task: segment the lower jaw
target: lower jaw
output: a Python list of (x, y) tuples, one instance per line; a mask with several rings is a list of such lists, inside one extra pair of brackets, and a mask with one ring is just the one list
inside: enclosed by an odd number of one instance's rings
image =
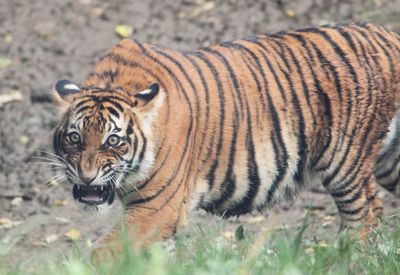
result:
[(83, 203), (79, 203), (80, 208), (83, 213), (88, 214), (91, 216), (93, 215), (94, 218), (97, 218), (108, 214), (109, 213), (109, 209), (111, 209), (111, 206), (107, 204), (90, 205)]

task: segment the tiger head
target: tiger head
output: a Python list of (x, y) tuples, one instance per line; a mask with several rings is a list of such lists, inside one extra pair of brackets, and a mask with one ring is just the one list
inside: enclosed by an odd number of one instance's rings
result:
[(90, 209), (98, 209), (102, 205), (106, 206), (112, 204), (116, 193), (120, 194), (129, 189), (135, 182), (148, 176), (153, 165), (157, 147), (162, 136), (153, 129), (160, 127), (160, 122), (157, 118), (158, 110), (163, 107), (164, 92), (157, 83), (143, 83), (134, 87), (146, 87), (132, 91), (101, 85), (97, 87), (92, 85), (80, 87), (68, 80), (57, 81), (52, 93), (54, 102), (61, 108), (62, 118), (54, 133), (53, 143), (56, 154), (60, 160), (60, 167), (66, 178), (73, 186), (73, 197)]

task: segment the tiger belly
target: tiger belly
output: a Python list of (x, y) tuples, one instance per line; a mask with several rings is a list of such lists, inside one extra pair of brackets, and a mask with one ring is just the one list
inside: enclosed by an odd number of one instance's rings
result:
[[(314, 177), (310, 173), (303, 171), (298, 171), (299, 158), (297, 138), (288, 126), (281, 131), (281, 146), (279, 150), (273, 140), (278, 139), (272, 132), (263, 132), (261, 129), (258, 134), (253, 136), (254, 144), (254, 150), (239, 150), (235, 152), (233, 170), (234, 170), (233, 177), (227, 180), (215, 183), (221, 188), (214, 188), (210, 191), (206, 188), (208, 181), (206, 177), (199, 180), (196, 185), (197, 189), (193, 197), (198, 198), (194, 204), (198, 208), (202, 208), (209, 212), (226, 217), (244, 214), (255, 210), (260, 211), (265, 208), (271, 207), (280, 200), (292, 197), (303, 183), (305, 178), (308, 180)], [(296, 174), (302, 174), (302, 180), (297, 180)], [(219, 179), (224, 179), (224, 173), (221, 173)], [(243, 143), (243, 148), (249, 148)], [(246, 135), (243, 131), (242, 135)]]

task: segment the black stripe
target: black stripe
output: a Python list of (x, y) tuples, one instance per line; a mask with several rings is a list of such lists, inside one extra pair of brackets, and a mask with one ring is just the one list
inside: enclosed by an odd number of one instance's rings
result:
[[(320, 62), (324, 66), (329, 67), (329, 70), (333, 75), (335, 86), (338, 95), (339, 103), (339, 110), (338, 125), (338, 129), (341, 129), (342, 125), (342, 119), (343, 115), (341, 109), (342, 111), (342, 99), (343, 101), (342, 92), (342, 82), (338, 73), (333, 65), (324, 55), (314, 42), (310, 41), (309, 42), (312, 48), (316, 52), (316, 56)], [(340, 143), (340, 140), (343, 135), (342, 131), (338, 131), (337, 136), (337, 140), (334, 146), (333, 151), (329, 160), (328, 163), (323, 166), (316, 166), (322, 158), (329, 147), (325, 146), (318, 156), (314, 160), (312, 164), (311, 168), (313, 168), (317, 171), (322, 171), (328, 169), (331, 165), (333, 161), (335, 154)], [(330, 143), (332, 140), (332, 129), (330, 129)], [(332, 121), (333, 124), (333, 118)]]
[[(335, 191), (331, 191), (330, 194), (334, 199), (337, 197), (342, 197), (346, 196), (352, 192), (356, 189), (360, 187), (360, 185), (363, 186), (368, 180), (368, 178), (365, 178), (359, 182), (361, 182), (361, 184), (356, 184), (350, 185), (350, 187), (346, 189), (344, 188), (336, 189)], [(344, 186), (347, 187), (349, 186)]]
[[(296, 71), (299, 75), (300, 77), (305, 99), (306, 99), (307, 105), (312, 117), (312, 122), (309, 123), (315, 124), (316, 118), (310, 98), (310, 92), (306, 83), (303, 71), (299, 61), (294, 54), (290, 47), (290, 44), (283, 40), (273, 40), (276, 44), (276, 45), (280, 47), (281, 51), (279, 54), (285, 63), (291, 73), (293, 71), (292, 66), (289, 65), (289, 61), (286, 57), (286, 50), (289, 52), (290, 56), (290, 60), (294, 63), (296, 67)], [(308, 62), (308, 59), (304, 61)]]
[[(248, 126), (246, 138), (247, 158), (247, 164), (248, 180), (249, 188), (243, 199), (233, 207), (228, 210), (225, 215), (228, 217), (234, 215), (239, 215), (247, 213), (253, 208), (253, 203), (256, 196), (258, 192), (261, 182), (259, 175), (257, 161), (256, 163), (254, 143), (253, 139), (250, 114), (249, 113), (247, 123), (248, 121)], [(247, 108), (248, 113), (250, 111), (246, 102)]]
[[(338, 205), (339, 210), (341, 214), (350, 215), (354, 215), (359, 214), (362, 210), (366, 210), (366, 206), (364, 205), (361, 206), (357, 208), (353, 209), (346, 209), (342, 208)], [(348, 217), (347, 219), (346, 217), (346, 221), (349, 221)]]
[[(166, 58), (176, 65), (179, 70), (184, 76), (186, 80), (190, 85), (192, 90), (195, 97), (196, 112), (194, 115), (195, 115), (196, 123), (196, 127), (198, 124), (199, 117), (200, 111), (199, 98), (197, 93), (196, 88), (191, 78), (188, 74), (186, 70), (182, 65), (181, 62), (165, 51), (164, 51), (159, 48), (155, 48), (154, 50), (160, 55)], [(182, 90), (182, 92), (186, 95), (185, 97), (189, 106), (190, 112), (193, 117), (193, 114), (190, 99), (185, 93), (186, 92)], [(181, 57), (185, 57), (183, 54)]]
[[(360, 93), (360, 85), (357, 74), (354, 68), (343, 49), (340, 47), (328, 33), (319, 29), (317, 29), (312, 32), (320, 35), (330, 44), (332, 48), (340, 59), (346, 64), (346, 68), (348, 68), (349, 72), (352, 77), (352, 83), (354, 83), (356, 92), (356, 100)], [(352, 147), (353, 142), (353, 138), (355, 135), (358, 129), (357, 127), (354, 127), (350, 135), (349, 139), (346, 143), (346, 149), (342, 158), (339, 163), (335, 168), (333, 172), (327, 176), (325, 178), (323, 182), (324, 186), (327, 186), (330, 182), (337, 174), (342, 168)], [(350, 119), (352, 110), (352, 102), (351, 92), (347, 89), (349, 97), (347, 106), (347, 110), (345, 126), (343, 132), (346, 133), (348, 132), (349, 124)]]
[[(109, 59), (121, 65), (133, 68), (135, 68), (143, 70), (146, 74), (151, 76), (156, 79), (156, 80), (162, 87), (166, 87), (166, 82), (164, 81), (156, 75), (155, 75), (153, 70), (143, 67), (143, 64), (146, 64), (146, 62), (140, 62), (140, 63), (129, 60), (127, 60), (122, 56), (114, 52), (110, 52), (103, 56), (102, 59)], [(159, 60), (158, 60), (146, 53), (144, 53), (143, 58), (149, 58), (154, 61), (158, 61), (155, 63), (160, 63)], [(170, 71), (172, 70), (168, 70), (169, 73), (173, 73)], [(85, 89), (85, 87), (81, 87), (81, 89)], [(108, 91), (110, 90), (104, 89), (104, 91)], [(87, 88), (91, 90), (91, 87)], [(165, 65), (162, 66), (165, 68)], [(172, 74), (170, 75), (173, 76)]]
[[(203, 149), (203, 148), (206, 144), (206, 137), (208, 132), (207, 129), (209, 129), (209, 115), (210, 111), (209, 100), (209, 89), (208, 84), (200, 67), (193, 57), (189, 55), (185, 55), (186, 59), (196, 68), (196, 70), (200, 77), (200, 79), (203, 89), (205, 96), (205, 112), (204, 117), (205, 115), (205, 120), (204, 125), (205, 123), (205, 129), (202, 130), (202, 136), (200, 145), (199, 150), (199, 155), (201, 156)], [(211, 136), (213, 139), (213, 134)], [(197, 116), (200, 117), (200, 114)], [(208, 155), (210, 154), (205, 154)]]
[[(246, 53), (241, 53), (240, 57), (243, 62), (245, 66), (249, 71), (251, 75), (253, 81), (256, 85), (257, 92), (261, 95), (261, 101), (264, 114), (266, 113), (266, 105), (264, 99), (264, 94), (262, 90), (261, 84), (253, 68), (254, 64), (250, 64), (251, 60), (245, 57), (248, 57), (244, 54)], [(252, 53), (252, 57), (254, 60), (254, 53), (253, 53), (246, 47), (240, 44), (238, 44), (231, 42), (230, 41), (229, 46), (231, 48), (239, 49), (246, 52), (247, 53)], [(260, 120), (261, 116), (259, 114), (259, 108), (254, 108), (256, 112), (257, 125), (261, 125), (261, 121)], [(244, 90), (242, 91), (241, 91), (244, 97), (245, 104), (247, 104), (246, 92), (249, 92)], [(245, 106), (247, 110), (246, 113), (248, 113), (248, 106)]]
[[(357, 27), (352, 25), (348, 27), (358, 34), (364, 39), (363, 43), (367, 44), (373, 51), (372, 54), (369, 50), (369, 55), (374, 61), (374, 66), (378, 67), (377, 72), (381, 73), (383, 70), (382, 64), (381, 63), (376, 56), (378, 54), (378, 50), (375, 45), (376, 44), (373, 44), (368, 33), (364, 32), (367, 30), (364, 28), (361, 29)], [(387, 90), (388, 85), (386, 82), (386, 78), (383, 78), (383, 90)]]
[(114, 106), (115, 107), (121, 112), (124, 112), (124, 107), (123, 109), (122, 105), (117, 102), (113, 100), (108, 100), (107, 102)]
[[(266, 95), (268, 107), (273, 126), (273, 130), (271, 130), (271, 142), (272, 142), (275, 154), (275, 161), (277, 169), (277, 173), (275, 177), (272, 181), (271, 187), (268, 191), (266, 201), (267, 206), (271, 202), (274, 197), (274, 194), (287, 172), (288, 164), (288, 154), (281, 133), (281, 128), (278, 114), (275, 107), (272, 99), (269, 93), (270, 89), (267, 88), (267, 92)], [(259, 53), (261, 54), (262, 58), (269, 68), (270, 66), (270, 62), (262, 49), (259, 49)], [(246, 39), (247, 42), (260, 46), (258, 41), (255, 39)], [(269, 82), (265, 76), (264, 79), (266, 86), (269, 86)], [(274, 79), (278, 82), (277, 78)], [(272, 75), (274, 73), (271, 71)], [(262, 208), (263, 206), (258, 207)]]
[(83, 113), (87, 110), (97, 107), (97, 103), (93, 104), (95, 105), (88, 105), (82, 106), (78, 109), (75, 110), (75, 114), (76, 114), (78, 120), (81, 119), (84, 114)]
[[(309, 46), (303, 36), (298, 34), (293, 33), (289, 33), (290, 36), (300, 42), (303, 48), (306, 50), (307, 56), (301, 51), (301, 55), (306, 62), (306, 64), (312, 75), (313, 83), (318, 94), (319, 100), (324, 108), (323, 117), (327, 121), (326, 126), (324, 130), (328, 130), (327, 138), (322, 140), (323, 145), (324, 145), (322, 149), (316, 157), (310, 160), (310, 166), (314, 167), (322, 157), (331, 144), (332, 137), (331, 130), (333, 122), (332, 114), (331, 109), (331, 103), (329, 97), (325, 92), (317, 75), (314, 69), (316, 65), (313, 55)], [(319, 134), (318, 134), (317, 138), (321, 138)], [(321, 124), (325, 126), (325, 123)]]
[[(305, 126), (304, 117), (297, 93), (296, 93), (291, 76), (285, 72), (283, 72), (288, 82), (290, 90), (292, 97), (292, 102), (294, 106), (294, 110), (295, 110), (298, 116), (298, 158), (297, 169), (294, 176), (294, 180), (301, 183), (303, 180), (303, 175), (305, 168), (306, 159), (307, 145), (305, 131)], [(285, 44), (281, 45), (289, 52), (291, 59), (294, 63), (296, 67), (297, 72), (301, 78), (304, 92), (307, 90), (307, 97), (309, 97), (308, 88), (304, 81), (304, 77), (301, 69), (299, 65), (299, 62), (290, 47)], [(287, 58), (283, 57), (285, 60)], [(289, 62), (286, 63), (289, 64)]]
[[(246, 95), (244, 94), (245, 90), (243, 90), (243, 93), (246, 111), (247, 117), (247, 133), (246, 137), (247, 159), (247, 163), (248, 183), (249, 187), (244, 197), (241, 201), (235, 204), (235, 205), (225, 212), (224, 216), (227, 217), (235, 215), (239, 215), (247, 213), (253, 208), (253, 202), (258, 192), (261, 183), (258, 170), (258, 167), (255, 156), (255, 151), (253, 138), (251, 113)], [(252, 69), (249, 65), (247, 60), (244, 59), (243, 55), (241, 55), (241, 59), (246, 65), (252, 74), (253, 79), (257, 84), (257, 88), (259, 92), (261, 90), (259, 82), (256, 75)], [(242, 49), (242, 46), (238, 44), (234, 44), (238, 47)]]
[(214, 160), (206, 177), (208, 182), (209, 192), (214, 185), (215, 178), (215, 174), (218, 167), (218, 158), (221, 154), (223, 142), (224, 135), (225, 119), (225, 98), (223, 90), (222, 81), (219, 73), (215, 66), (212, 64), (205, 54), (200, 51), (193, 53), (193, 55), (202, 60), (211, 72), (211, 74), (214, 78), (215, 83), (217, 84), (217, 88), (218, 98), (220, 102), (219, 114), (221, 122), (220, 121), (218, 137), (217, 149)]
[(286, 103), (287, 100), (286, 95), (283, 88), (281, 87), (279, 77), (278, 77), (274, 66), (272, 66), (271, 62), (266, 56), (264, 52), (269, 53), (270, 53), (269, 49), (266, 48), (258, 38), (259, 37), (255, 37), (252, 39), (245, 39), (243, 40), (252, 43), (256, 45), (264, 51), (260, 51), (261, 55), (262, 54), (264, 62), (265, 62), (269, 70), (269, 72), (271, 72), (277, 85), (278, 85), (280, 94), (282, 97), (284, 102)]
[(77, 105), (76, 103), (75, 109), (77, 110), (82, 106), (85, 104), (90, 102), (91, 101), (93, 100), (89, 97), (87, 100), (81, 100)]
[[(305, 167), (305, 153), (307, 149), (307, 146), (305, 132), (305, 127), (304, 118), (299, 101), (296, 93), (294, 87), (291, 77), (287, 71), (283, 70), (280, 66), (278, 61), (278, 66), (288, 82), (294, 108), (298, 115), (298, 126), (297, 130), (299, 131), (298, 142), (298, 156), (299, 160), (297, 164), (297, 171), (295, 172), (294, 179), (298, 182), (302, 182), (303, 178), (303, 174)], [(273, 74), (276, 83), (281, 94), (285, 94), (285, 90), (277, 76), (275, 72), (271, 71)], [(283, 52), (279, 55), (286, 65), (290, 67), (288, 62)], [(264, 46), (262, 42), (258, 41), (257, 45), (266, 51), (269, 50)], [(292, 59), (297, 60), (294, 55), (292, 51), (287, 47), (286, 48), (290, 54)], [(297, 67), (299, 70), (301, 68)]]
[[(264, 87), (265, 87), (267, 86), (267, 82), (265, 73), (262, 65), (261, 64), (259, 59), (253, 51), (249, 49), (245, 46), (241, 44), (235, 44), (237, 43), (234, 44), (240, 46), (240, 48), (248, 53), (252, 58), (255, 62), (257, 66), (258, 71), (259, 71), (264, 83)], [(257, 82), (257, 88), (261, 96), (262, 105), (264, 114), (266, 114), (267, 113), (266, 108), (266, 97), (265, 95), (266, 89), (262, 89), (260, 84), (258, 80)], [(249, 69), (252, 71), (251, 67), (248, 64)], [(257, 78), (253, 72), (253, 77)], [(238, 43), (242, 42), (240, 40), (236, 42)]]
[[(229, 63), (228, 59), (224, 56), (224, 53), (222, 53), (216, 50), (214, 50), (210, 48), (207, 48), (203, 50), (217, 57), (221, 61), (228, 72), (230, 77), (230, 79), (233, 85), (232, 98), (233, 96), (235, 108), (234, 106), (235, 111), (238, 110), (238, 112), (241, 116), (243, 119), (244, 115), (243, 108), (244, 110), (244, 104), (240, 94), (241, 88), (239, 84), (237, 76), (232, 67)], [(239, 105), (240, 109), (239, 110), (236, 102), (236, 98), (238, 98)], [(235, 92), (237, 96), (238, 97), (235, 97)]]
[[(223, 186), (218, 187), (223, 191), (220, 197), (211, 203), (213, 208), (218, 209), (222, 206), (224, 202), (230, 198), (233, 194), (236, 188), (236, 177), (234, 174), (234, 165), (235, 157), (237, 142), (237, 129), (239, 129), (239, 120), (238, 116), (240, 113), (234, 99), (233, 114), (234, 116), (232, 121), (233, 129), (232, 137), (230, 145), (230, 149), (228, 159), (228, 165), (222, 185)], [(217, 51), (210, 49), (205, 49), (205, 51), (218, 57), (228, 72), (233, 85), (232, 97), (235, 98), (233, 91), (240, 93), (240, 89), (238, 81), (233, 69), (224, 55)], [(241, 102), (240, 94), (238, 93), (239, 102)]]
[[(368, 121), (367, 127), (361, 140), (362, 144), (359, 147), (356, 158), (353, 161), (348, 170), (342, 178), (337, 181), (344, 183), (347, 177), (353, 173), (352, 179), (346, 182), (350, 184), (354, 180), (356, 175), (360, 171), (364, 161), (359, 161), (363, 153), (365, 154), (365, 150), (366, 142), (368, 142), (368, 135), (374, 131), (371, 131), (373, 122), (375, 118), (375, 112), (373, 112), (372, 115)], [(368, 98), (365, 106), (364, 112), (361, 112), (361, 108), (357, 108), (360, 117), (365, 118), (370, 110), (375, 106), (371, 106), (372, 102), (372, 91), (373, 87), (369, 79), (367, 88), (368, 94)], [(367, 71), (368, 69), (364, 68), (364, 72), (368, 75)], [(348, 39), (352, 41), (351, 37), (348, 35)], [(362, 123), (365, 125), (365, 122)], [(356, 51), (356, 49), (353, 50)]]
[(335, 198), (335, 203), (336, 203), (338, 207), (349, 206), (347, 205), (352, 206), (353, 203), (360, 199), (362, 194), (363, 194), (364, 189), (363, 186), (359, 185), (357, 185), (359, 188), (356, 193), (355, 193), (349, 198), (342, 200), (337, 200), (339, 199)]
[[(287, 172), (288, 164), (288, 157), (287, 152), (280, 135), (277, 133), (273, 133), (271, 136), (271, 140), (273, 147), (275, 155), (275, 159), (277, 170), (277, 174), (272, 182), (271, 186), (267, 193), (266, 205), (270, 205), (274, 198), (275, 191), (278, 189), (279, 185), (282, 181)], [(278, 116), (275, 109), (272, 104), (272, 100), (268, 94), (268, 101), (271, 106), (270, 107), (272, 117), (275, 130), (280, 129)], [(282, 151), (283, 148), (283, 153)]]
[(118, 113), (113, 107), (107, 107), (107, 109), (110, 113), (111, 114), (118, 118), (120, 117), (119, 111)]

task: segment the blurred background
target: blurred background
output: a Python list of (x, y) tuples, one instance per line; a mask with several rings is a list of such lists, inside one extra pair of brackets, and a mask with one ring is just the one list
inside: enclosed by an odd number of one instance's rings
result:
[[(255, 0), (197, 1), (181, 0), (147, 1), (125, 0), (104, 1), (96, 0), (0, 0), (0, 253), (12, 262), (17, 258), (24, 259), (23, 264), (27, 265), (38, 255), (71, 251), (71, 239), (81, 239), (88, 247), (100, 235), (112, 225), (116, 214), (103, 220), (94, 218), (82, 213), (72, 199), (70, 185), (53, 182), (51, 187), (46, 186), (49, 176), (32, 163), (32, 157), (40, 150), (51, 151), (51, 133), (57, 122), (58, 112), (48, 96), (49, 90), (58, 79), (67, 78), (78, 83), (82, 81), (102, 54), (124, 36), (132, 36), (141, 41), (178, 49), (187, 50), (248, 35), (340, 22), (364, 21), (378, 23), (400, 33), (400, 0), (299, 0), (295, 1), (283, 0), (267, 1)], [(321, 188), (311, 186), (300, 194), (297, 200), (280, 204), (262, 216), (248, 216), (223, 222), (223, 230), (227, 234), (239, 224), (245, 224), (245, 230), (256, 230), (261, 227), (278, 228), (282, 226), (295, 226), (302, 221), (306, 212), (317, 221), (313, 233), (324, 227), (335, 232), (339, 223), (334, 204)], [(210, 223), (221, 224), (219, 219), (197, 211), (192, 217), (192, 224)], [(385, 193), (381, 192), (388, 214), (400, 205)], [(114, 213), (120, 213), (117, 205)]]

